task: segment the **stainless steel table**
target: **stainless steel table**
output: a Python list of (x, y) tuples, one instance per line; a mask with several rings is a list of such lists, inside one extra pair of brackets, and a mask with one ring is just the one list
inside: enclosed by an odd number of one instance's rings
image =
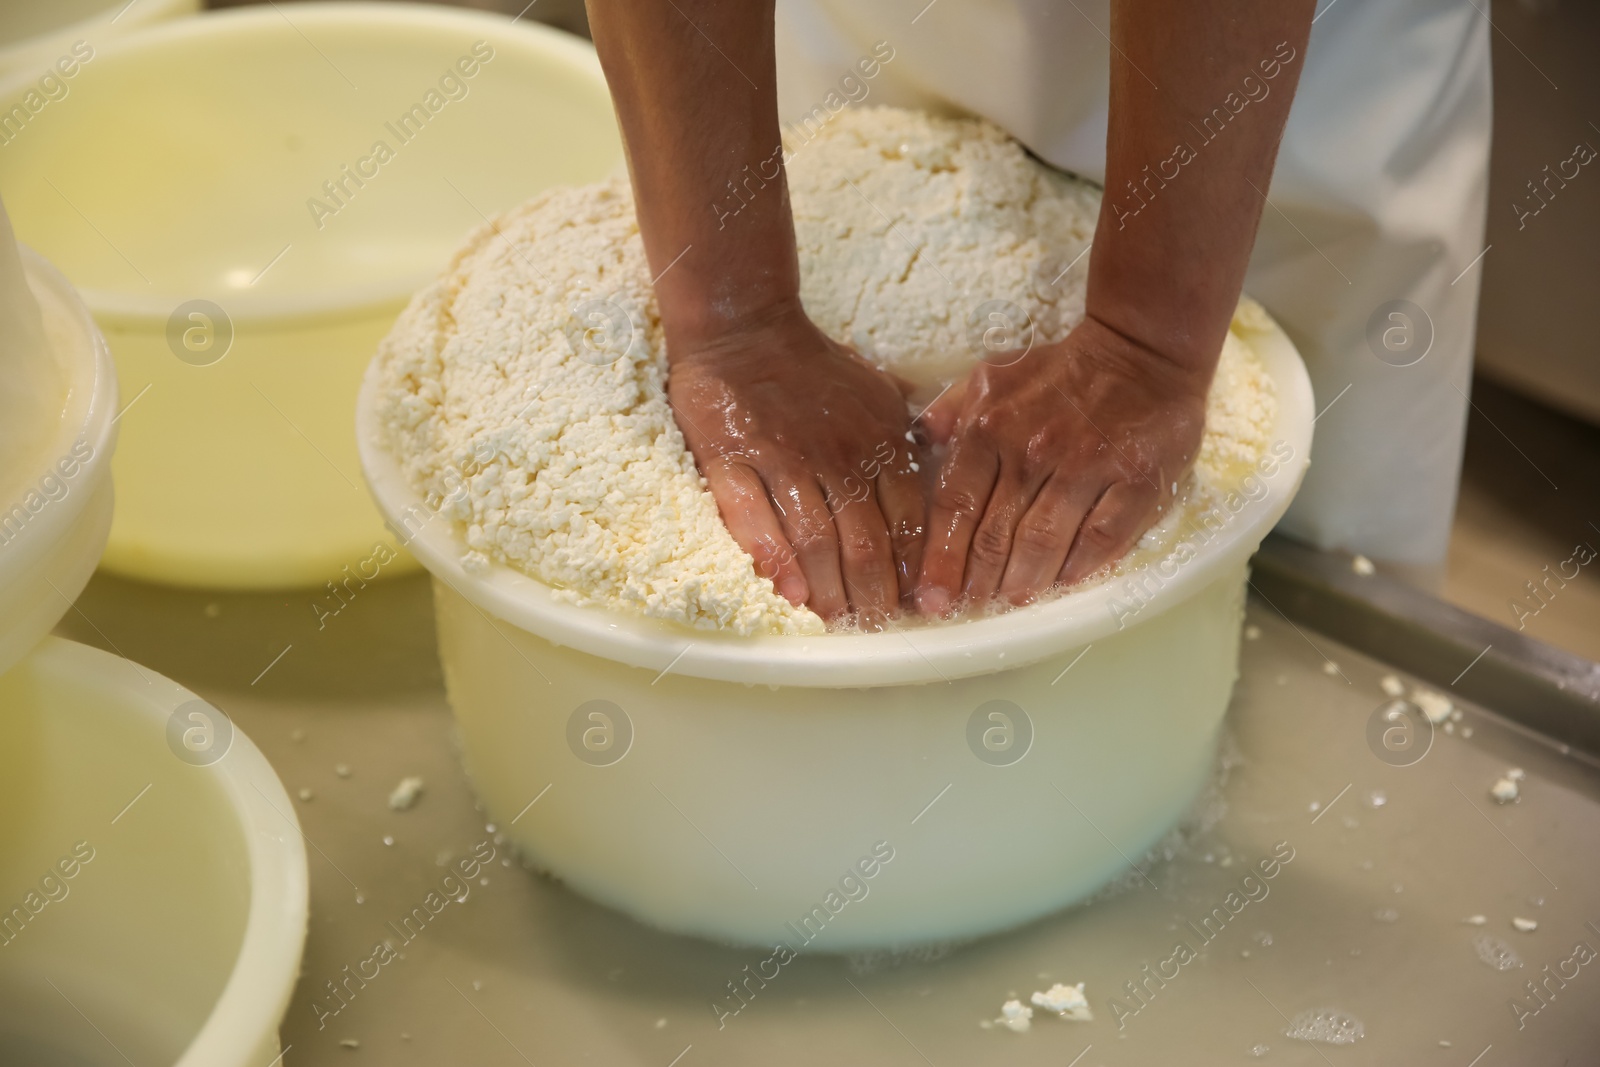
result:
[[(1230, 1063), (1512, 1065), (1600, 1064), (1600, 670), (1326, 557), (1274, 540), (1258, 559), (1243, 664), (1227, 727), (1233, 758), (1204, 821), (1170, 855), (1139, 859), (1120, 892), (996, 938), (906, 956), (798, 958), (721, 1028), (710, 1004), (763, 955), (670, 936), (642, 927), (521, 868), (479, 810), (457, 761), (434, 648), (429, 584), (420, 576), (373, 584), (318, 627), (318, 594), (222, 595), (159, 589), (97, 576), (59, 632), (159, 669), (224, 708), (269, 757), (297, 802), (310, 856), (312, 915), (302, 978), (283, 1026), (284, 1064), (590, 1064), (698, 1067), (713, 1064), (1045, 1064), (1075, 1067)], [(1453, 697), (1466, 714), (1410, 765), (1369, 742), (1369, 722), (1387, 701), (1378, 680), (1394, 671)], [(1095, 1021), (1070, 1023), (1037, 1011), (1029, 1033), (989, 1025), (1003, 1002), (1057, 982), (1085, 982)], [(492, 847), (495, 857), (466, 897), (407, 929), (400, 921), (436, 888), (449, 862)], [(1303, 1013), (1322, 1010), (1365, 1035), (1347, 1045), (1312, 1044), (1285, 1035)], [(1512, 765), (1526, 769), (1518, 803), (1497, 805), (1488, 789)], [(387, 795), (403, 776), (427, 783), (412, 811), (391, 811)], [(399, 952), (366, 981), (352, 975), (384, 939)], [(1273, 879), (1243, 880), (1265, 857), (1281, 858)], [(1054, 816), (1038, 816), (1037, 841), (1047, 848)]]

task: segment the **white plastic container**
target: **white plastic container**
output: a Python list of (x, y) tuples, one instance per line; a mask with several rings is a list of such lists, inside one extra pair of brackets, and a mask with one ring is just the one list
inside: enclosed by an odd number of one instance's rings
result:
[(277, 1029), (297, 977), (307, 914), (306, 862), (296, 817), (280, 782), (252, 743), (191, 692), (120, 657), (45, 635), (71, 607), (94, 570), (110, 528), (118, 388), (110, 354), (89, 312), (67, 281), (36, 253), (19, 249), (28, 283), (41, 306), (55, 359), (69, 385), (64, 416), (47, 439), (28, 449), (37, 469), (0, 473), (23, 489), (0, 510), (0, 1064), (178, 1064), (182, 1067), (263, 1067), (278, 1054)]
[(1272, 449), (1251, 493), (1185, 564), (1170, 557), (1143, 574), (979, 621), (872, 634), (735, 638), (558, 602), (546, 586), (505, 566), (470, 575), (458, 564), (464, 541), (413, 494), (374, 432), (374, 376), (369, 372), (358, 407), (358, 440), (366, 476), (382, 511), (434, 577), (440, 654), (469, 769), (488, 810), (525, 856), (586, 894), (658, 927), (734, 943), (836, 952), (970, 937), (1028, 921), (1084, 897), (1118, 874), (1178, 820), (1212, 770), (1216, 741), (1237, 669), (1238, 637), (1249, 557), (1291, 501), (1309, 458), (1313, 400), (1304, 368), (1287, 337), (1275, 327), (1245, 335), (1276, 383), (1279, 411)]
[(291, 802), (259, 750), (191, 692), (126, 660), (51, 636), (0, 679), (0, 1024), (0, 1062), (23, 1064), (176, 1064), (180, 1067), (267, 1067), (279, 1053), (277, 1029), (297, 977), (307, 915), (307, 875), (304, 848)]
[[(0, 186), (21, 238), (51, 258), (79, 288), (109, 340), (129, 404), (116, 460), (119, 501), (103, 563), (107, 569), (148, 582), (237, 589), (318, 586), (372, 553), (383, 526), (360, 482), (349, 416), (364, 366), (412, 292), (430, 280), (469, 230), (548, 186), (599, 180), (622, 160), (612, 105), (592, 46), (578, 38), (523, 20), (417, 4), (265, 4), (181, 19), (101, 44), (70, 80), (70, 94), (47, 102), (0, 152)], [(0, 82), (0, 112), (28, 95), (34, 82), (22, 74)]]
[(66, 414), (50, 442), (39, 442), (36, 469), (25, 473), (20, 490), (0, 503), (0, 675), (29, 651), (67, 611), (92, 575), (106, 542), (112, 514), (112, 454), (115, 442), (118, 383), (110, 353), (87, 308), (64, 277), (32, 249), (19, 247), (26, 276), (60, 342), (54, 354), (70, 389)]

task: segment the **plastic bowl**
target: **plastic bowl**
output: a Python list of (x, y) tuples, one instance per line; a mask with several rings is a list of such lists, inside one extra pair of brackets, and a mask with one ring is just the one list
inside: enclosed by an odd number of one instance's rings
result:
[(375, 434), (375, 375), (368, 375), (356, 415), (364, 469), (380, 508), (434, 578), (441, 660), (469, 771), (489, 811), (527, 858), (594, 898), (658, 927), (743, 944), (836, 952), (971, 937), (1025, 922), (1084, 897), (1114, 877), (1174, 825), (1212, 772), (1216, 740), (1235, 679), (1248, 558), (1290, 502), (1309, 461), (1313, 400), (1305, 369), (1288, 338), (1275, 326), (1246, 335), (1276, 383), (1279, 405), (1272, 457), (1255, 481), (1255, 497), (1216, 522), (1187, 563), (1172, 555), (1143, 572), (1008, 613), (969, 622), (872, 634), (735, 638), (558, 602), (549, 588), (505, 566), (469, 575), (458, 562), (466, 547), (449, 522), (430, 516)]
[[(363, 367), (411, 293), (432, 279), (467, 230), (549, 185), (595, 181), (622, 159), (611, 103), (591, 46), (567, 34), (501, 17), (406, 4), (322, 4), (260, 7), (182, 19), (106, 44), (73, 77), (70, 95), (46, 105), (0, 153), (0, 185), (22, 238), (51, 257), (80, 289), (110, 341), (129, 407), (115, 464), (120, 497), (103, 565), (127, 576), (181, 585), (242, 588), (319, 585), (371, 552), (384, 530), (361, 483), (349, 416)], [(23, 77), (0, 86), (0, 109), (29, 91), (32, 82)]]
[(11, 3), (0, 6), (0, 79), (22, 71), (36, 78), (42, 77), (57, 60), (72, 54), (72, 46), (81, 40), (93, 46), (152, 23), (194, 12), (201, 6), (199, 0), (52, 0), (48, 3)]
[[(20, 491), (0, 503), (0, 675), (24, 655), (66, 614), (94, 571), (112, 522), (112, 456), (116, 435), (117, 379), (109, 350), (86, 307), (66, 279), (32, 249), (19, 248), (27, 278), (48, 319), (58, 324), (65, 343), (55, 356), (71, 386), (66, 413), (52, 441), (42, 444), (38, 469), (24, 473)], [(10, 484), (12, 471), (0, 480)]]
[(278, 1054), (277, 1030), (297, 976), (307, 917), (307, 868), (296, 817), (281, 784), (262, 755), (241, 732), (224, 733), (219, 712), (176, 684), (107, 653), (52, 636), (0, 679), (0, 914), (0, 1062), (38, 1064), (176, 1064), (180, 1067), (267, 1067)]

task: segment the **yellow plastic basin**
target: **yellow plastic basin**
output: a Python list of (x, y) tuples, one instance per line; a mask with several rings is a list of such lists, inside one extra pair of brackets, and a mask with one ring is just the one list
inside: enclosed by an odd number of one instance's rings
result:
[[(93, 46), (153, 23), (194, 12), (201, 6), (199, 0), (76, 0), (22, 1), (0, 5), (0, 78), (27, 71), (35, 80), (48, 74), (58, 61), (74, 55), (72, 47), (80, 42)], [(55, 71), (58, 77), (68, 63)]]
[[(198, 16), (108, 42), (72, 78), (70, 95), (43, 107), (0, 153), (0, 185), (20, 237), (55, 262), (82, 293), (111, 344), (126, 407), (114, 468), (119, 497), (103, 565), (124, 575), (181, 585), (254, 589), (323, 583), (388, 538), (362, 484), (350, 420), (362, 370), (409, 294), (435, 277), (466, 231), (545, 187), (596, 180), (622, 158), (611, 105), (592, 47), (570, 35), (502, 17), (401, 4), (279, 5)], [(0, 86), (0, 109), (26, 94), (34, 81), (20, 77)]]

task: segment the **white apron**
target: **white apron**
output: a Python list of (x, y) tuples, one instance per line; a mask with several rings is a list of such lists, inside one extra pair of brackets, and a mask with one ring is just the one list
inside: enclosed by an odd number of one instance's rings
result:
[[(1453, 515), (1465, 429), (1484, 229), (1491, 116), (1488, 23), (1466, 0), (1323, 0), (1303, 68), (1245, 284), (1294, 339), (1309, 366), (1318, 404), (1313, 464), (1281, 528), (1304, 540), (1431, 572), (1443, 565)], [(1050, 163), (1100, 183), (1104, 179), (1108, 89), (1108, 0), (860, 0), (777, 0), (779, 111), (791, 122), (836, 94), (856, 101), (980, 115), (997, 123)], [(856, 66), (880, 41), (894, 50), (868, 80)]]

